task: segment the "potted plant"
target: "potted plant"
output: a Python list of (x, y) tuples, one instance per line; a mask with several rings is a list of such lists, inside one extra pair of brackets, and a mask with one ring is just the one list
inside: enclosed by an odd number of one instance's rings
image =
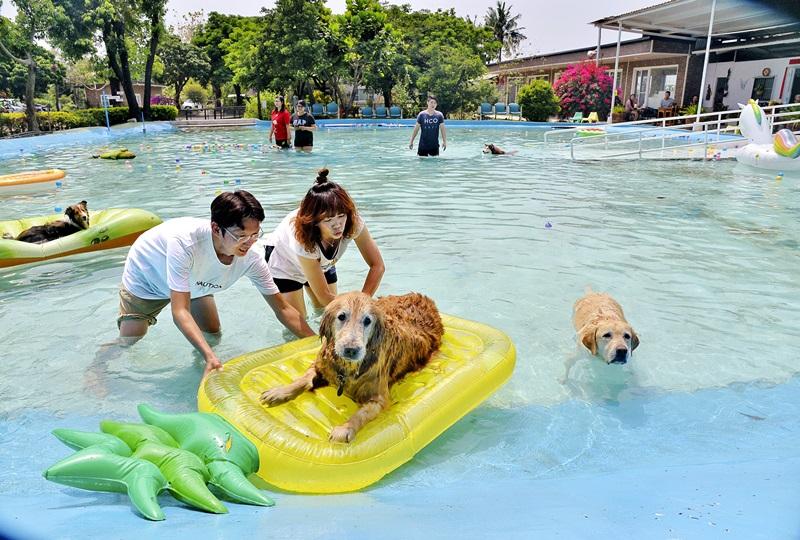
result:
[(624, 122), (625, 118), (625, 107), (620, 104), (616, 104), (612, 110), (612, 123), (617, 123)]
[(681, 115), (690, 117), (685, 119), (685, 124), (691, 124), (695, 122), (695, 118), (693, 118), (698, 112), (698, 104), (689, 104), (680, 111)]

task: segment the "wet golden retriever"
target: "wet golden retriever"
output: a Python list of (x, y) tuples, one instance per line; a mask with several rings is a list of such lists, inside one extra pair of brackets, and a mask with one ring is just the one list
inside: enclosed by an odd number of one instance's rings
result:
[(423, 368), (439, 348), (444, 330), (437, 307), (431, 299), (421, 294), (412, 293), (401, 296), (387, 296), (374, 299), (365, 293), (353, 292), (340, 295), (326, 307), (320, 326), (321, 348), (311, 368), (302, 376), (289, 384), (263, 392), (260, 399), (262, 404), (273, 406), (292, 400), (304, 392), (332, 384), (337, 388), (338, 395), (346, 394), (361, 406), (344, 424), (333, 428), (329, 440), (337, 442), (351, 442), (359, 430), (389, 405), (389, 387), (408, 373)]
[(626, 320), (621, 306), (609, 294), (587, 291), (586, 295), (579, 299), (574, 305), (573, 322), (580, 343), (594, 355), (598, 355), (608, 364), (625, 364), (630, 358), (632, 351), (638, 347), (639, 339), (636, 333)]

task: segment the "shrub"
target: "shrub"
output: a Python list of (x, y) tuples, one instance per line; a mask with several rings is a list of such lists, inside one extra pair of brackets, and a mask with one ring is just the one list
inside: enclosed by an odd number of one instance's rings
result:
[(559, 101), (554, 92), (552, 87), (547, 81), (541, 80), (533, 80), (528, 84), (519, 89), (517, 96), (517, 102), (522, 106), (522, 114), (527, 120), (543, 122), (547, 120), (550, 116), (558, 114), (560, 109)]
[(201, 105), (204, 105), (207, 99), (207, 94), (204, 88), (200, 84), (192, 82), (187, 84), (184, 88), (183, 93), (186, 99), (192, 100), (192, 101)]
[(271, 112), (274, 107), (274, 101), (276, 94), (269, 91), (261, 91), (260, 94), (262, 109), (262, 118), (259, 118), (258, 113), (258, 98), (254, 96), (247, 100), (245, 106), (245, 110), (243, 116), (246, 118), (270, 119)]
[(170, 121), (175, 120), (178, 114), (178, 110), (175, 106), (171, 105), (151, 105), (151, 110), (150, 121)]
[(571, 116), (576, 112), (581, 112), (585, 115), (591, 112), (597, 112), (600, 118), (607, 118), (610, 108), (613, 79), (608, 74), (605, 66), (598, 66), (591, 62), (585, 62), (580, 64), (569, 65), (554, 85), (555, 92), (559, 99), (562, 111), (566, 116)]

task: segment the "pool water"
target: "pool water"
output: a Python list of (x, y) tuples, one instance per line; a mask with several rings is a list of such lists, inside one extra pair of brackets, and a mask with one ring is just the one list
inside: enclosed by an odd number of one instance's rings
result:
[[(93, 160), (101, 144), (70, 144), (0, 160), (0, 175), (21, 169), (61, 168), (69, 172), (61, 189), (41, 195), (0, 199), (0, 220), (50, 213), (85, 198), (90, 209), (139, 206), (165, 219), (187, 215), (207, 217), (211, 200), (222, 190), (241, 188), (251, 192), (264, 204), (268, 231), (299, 203), (321, 166), (349, 190), (381, 250), (387, 268), (379, 295), (420, 291), (432, 297), (442, 311), (498, 327), (510, 335), (518, 349), (513, 378), (488, 401), (441, 436), (411, 462), (363, 493), (322, 498), (280, 494), (274, 510), (235, 509), (240, 519), (282, 523), (313, 508), (332, 514), (368, 504), (381, 506), (387, 524), (404, 520), (411, 511), (400, 499), (435, 500), (444, 509), (448, 494), (480, 489), (491, 499), (516, 499), (537, 482), (552, 482), (551, 489), (572, 485), (580, 475), (628, 475), (633, 462), (649, 470), (640, 476), (684, 494), (670, 479), (657, 476), (666, 468), (773, 459), (795, 460), (789, 470), (797, 477), (796, 429), (800, 400), (797, 386), (800, 301), (800, 191), (797, 178), (778, 179), (729, 161), (647, 161), (572, 163), (542, 145), (543, 131), (532, 127), (492, 129), (450, 127), (447, 150), (437, 159), (419, 159), (408, 148), (409, 128), (320, 129), (312, 155), (267, 150), (264, 129), (123, 136), (108, 146), (126, 146), (139, 155), (133, 162)], [(125, 248), (0, 270), (0, 339), (4, 368), (1, 380), (0, 501), (24, 500), (0, 516), (45, 537), (41, 527), (67, 535), (65, 508), (71, 499), (86, 512), (109, 511), (91, 526), (94, 532), (106, 530), (119, 511), (132, 526), (153, 527), (131, 513), (123, 496), (89, 494), (48, 483), (35, 475), (70, 452), (48, 434), (54, 426), (96, 430), (96, 420), (107, 417), (135, 420), (140, 401), (171, 412), (194, 411), (202, 363), (165, 312), (144, 340), (122, 353), (103, 346), (116, 337), (117, 291), (126, 252)], [(578, 349), (571, 323), (572, 304), (588, 287), (614, 295), (642, 341), (628, 366), (607, 366)], [(216, 299), (224, 329), (216, 354), (224, 360), (289, 338), (251, 284), (243, 279)], [(234, 517), (197, 514), (176, 504), (167, 515), (187, 537), (205, 523), (224, 528)], [(367, 269), (355, 249), (338, 264), (339, 290), (360, 289)], [(360, 530), (326, 517), (339, 528), (304, 523), (301, 537), (371, 537), (369, 521)], [(60, 500), (49, 525), (26, 524), (29, 506)], [(642, 534), (682, 530), (653, 511)], [(614, 534), (599, 506), (585, 533)], [(520, 153), (515, 156), (485, 156), (480, 149), (486, 141)], [(496, 525), (491, 530), (518, 538), (531, 528)], [(464, 520), (451, 533), (476, 518), (456, 495)], [(746, 519), (730, 529), (755, 537)], [(581, 532), (578, 524), (541, 529)], [(487, 514), (489, 524), (515, 505)], [(775, 513), (781, 504), (764, 504)]]

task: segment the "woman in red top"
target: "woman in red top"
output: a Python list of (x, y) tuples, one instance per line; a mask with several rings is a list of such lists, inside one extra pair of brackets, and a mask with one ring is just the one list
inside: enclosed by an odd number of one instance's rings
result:
[(275, 138), (275, 142), (277, 146), (283, 149), (290, 149), (290, 144), (287, 126), (291, 125), (291, 116), (285, 106), (285, 102), (284, 97), (279, 95), (274, 99), (274, 108), (271, 114), (271, 127), (269, 137), (270, 144), (272, 142), (274, 133)]

